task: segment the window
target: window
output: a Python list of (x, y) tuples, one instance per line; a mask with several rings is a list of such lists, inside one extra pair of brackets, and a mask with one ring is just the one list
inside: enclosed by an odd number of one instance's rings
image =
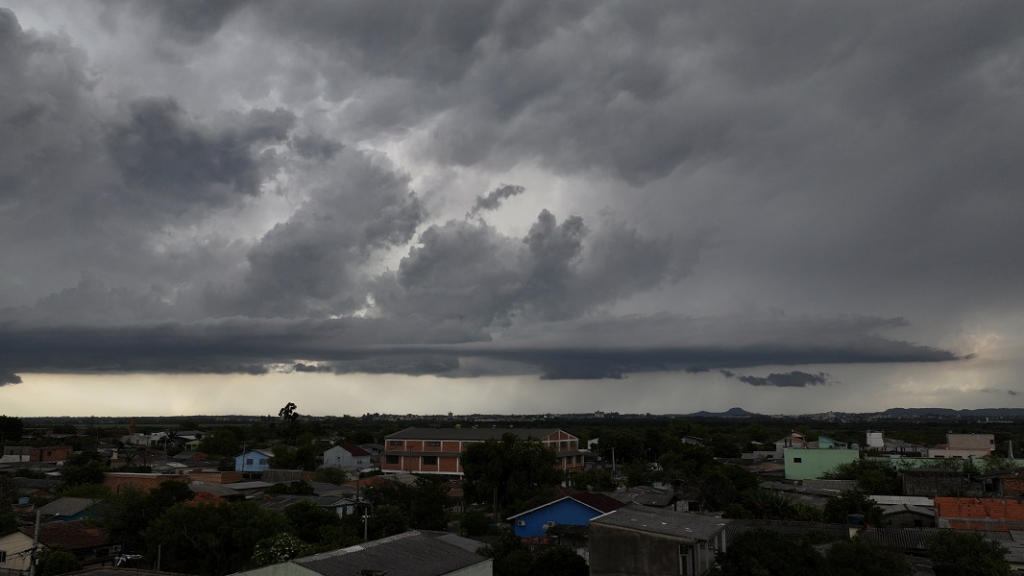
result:
[(441, 446), (441, 442), (439, 441), (428, 441), (424, 444), (428, 447), (439, 447)]
[(400, 440), (389, 440), (388, 442), (388, 446), (396, 447), (400, 447), (403, 446), (404, 441)]
[(400, 460), (399, 456), (392, 455), (388, 455), (387, 457), (386, 455), (386, 463), (389, 464), (399, 464)]
[(0, 564), (2, 564), (6, 562), (6, 551), (2, 550), (0, 550)]
[(802, 458), (798, 457), (795, 457), (794, 459), (794, 463), (802, 463)]
[(253, 465), (254, 461), (252, 458), (248, 458), (245, 460), (245, 464), (248, 465)]
[(422, 464), (426, 466), (436, 466), (438, 461), (436, 456), (422, 456)]

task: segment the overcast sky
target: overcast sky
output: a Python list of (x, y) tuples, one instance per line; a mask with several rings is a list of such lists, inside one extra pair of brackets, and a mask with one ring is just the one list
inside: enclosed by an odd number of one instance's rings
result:
[(523, 0), (502, 2), (182, 1), (0, 1), (0, 413), (27, 415), (274, 413), (289, 400), (309, 414), (621, 411), (679, 414), (738, 406), (761, 413), (882, 410), (893, 406), (1023, 406), (1024, 342), (1024, 4), (987, 2), (705, 3)]

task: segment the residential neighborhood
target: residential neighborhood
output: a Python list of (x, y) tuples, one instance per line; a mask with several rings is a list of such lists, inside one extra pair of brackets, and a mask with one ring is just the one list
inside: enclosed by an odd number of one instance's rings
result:
[[(1024, 528), (1024, 461), (1013, 458), (1012, 427), (993, 432), (898, 429), (908, 442), (876, 428), (782, 428), (767, 420), (737, 425), (725, 420), (638, 419), (642, 426), (609, 424), (605, 415), (552, 428), (552, 419), (536, 419), (539, 426), (474, 424), (468, 420), (392, 429), (373, 418), (338, 420), (339, 427), (300, 417), (267, 419), (263, 425), (190, 425), (184, 430), (143, 431), (133, 419), (120, 436), (114, 427), (78, 433), (76, 426), (33, 428), (7, 417), (0, 485), (6, 509), (0, 516), (0, 568), (2, 576), (27, 576), (34, 561), (52, 574), (124, 568), (190, 574), (331, 574), (350, 569), (417, 574), (508, 574), (514, 564), (530, 563), (532, 573), (543, 574), (553, 566), (576, 566), (572, 574), (718, 574), (765, 546), (766, 533), (801, 542), (813, 535), (820, 563), (845, 546), (868, 546), (869, 553), (894, 553), (916, 574), (944, 574), (929, 543), (940, 535), (973, 536), (991, 544), (1009, 568), (1024, 570), (1024, 544), (1015, 538)], [(175, 525), (203, 527), (242, 522), (255, 532), (244, 541), (209, 540), (205, 552), (176, 532)], [(245, 556), (223, 556), (219, 547), (248, 551)], [(921, 443), (916, 436), (936, 439), (934, 444)]]

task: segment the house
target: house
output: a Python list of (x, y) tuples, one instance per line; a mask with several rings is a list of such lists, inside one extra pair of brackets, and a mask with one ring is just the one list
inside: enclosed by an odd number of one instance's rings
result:
[(330, 467), (353, 470), (363, 470), (371, 467), (370, 458), (370, 453), (359, 446), (353, 445), (341, 445), (332, 447), (323, 453), (323, 466)]
[[(40, 546), (45, 549), (59, 549), (74, 554), (83, 567), (93, 566), (111, 562), (114, 549), (110, 537), (99, 528), (94, 526), (88, 526), (81, 522), (52, 522), (41, 525), (38, 538)], [(35, 532), (35, 526), (26, 526), (0, 535), (0, 571), (28, 571)]]
[(602, 493), (580, 492), (554, 501), (507, 518), (515, 534), (522, 538), (532, 538), (545, 537), (547, 529), (556, 525), (567, 525), (586, 526), (591, 519), (623, 507), (627, 504)]
[(374, 576), (386, 574), (396, 576), (493, 576), (493, 560), (479, 555), (475, 551), (481, 546), (478, 542), (443, 532), (411, 531), (405, 533), (351, 547), (301, 558), (240, 573), (235, 576), (322, 576), (363, 575)]
[(783, 458), (784, 450), (788, 448), (810, 448), (810, 443), (808, 438), (804, 435), (793, 430), (788, 436), (775, 442), (775, 458), (779, 459)]
[(59, 446), (46, 446), (42, 447), (22, 446), (8, 446), (4, 448), (3, 454), (5, 458), (4, 462), (59, 462), (68, 458), (73, 452), (72, 446), (61, 445)]
[(356, 504), (355, 500), (347, 497), (338, 495), (328, 496), (284, 495), (280, 495), (264, 502), (260, 507), (267, 510), (276, 511), (283, 511), (288, 507), (301, 501), (308, 501), (319, 507), (335, 513), (342, 518), (355, 515), (355, 510)]
[(256, 450), (251, 450), (235, 456), (235, 472), (249, 473), (262, 472), (270, 468), (269, 461), (274, 455), (272, 451), (268, 449), (260, 449)]
[(102, 503), (98, 500), (86, 498), (62, 497), (39, 508), (38, 510), (44, 522), (55, 521), (75, 521), (95, 516), (101, 511)]
[(583, 470), (584, 460), (577, 437), (559, 429), (503, 428), (446, 428), (438, 429), (413, 427), (386, 436), (384, 456), (381, 469), (386, 472), (412, 472), (422, 474), (440, 474), (462, 476), (461, 455), (470, 445), (490, 440), (499, 440), (506, 434), (511, 433), (521, 440), (534, 439), (556, 452), (558, 469), (564, 472), (575, 472)]
[(618, 576), (625, 574), (640, 576), (678, 574), (699, 576), (708, 572), (715, 562), (715, 553), (726, 550), (725, 530), (730, 521), (724, 519), (634, 505), (630, 505), (590, 520), (590, 576)]
[(860, 458), (859, 450), (838, 448), (826, 449), (794, 448), (784, 448), (785, 479), (790, 480), (818, 479), (827, 472), (842, 464), (853, 462)]
[(994, 434), (960, 434), (946, 433), (947, 444), (926, 450), (928, 458), (964, 458), (989, 456), (994, 450), (995, 446)]

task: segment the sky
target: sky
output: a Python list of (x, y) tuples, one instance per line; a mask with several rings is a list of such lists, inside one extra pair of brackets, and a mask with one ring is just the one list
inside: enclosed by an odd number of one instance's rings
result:
[(0, 413), (15, 415), (273, 414), (290, 401), (304, 414), (649, 412), (681, 414), (739, 406), (762, 414), (879, 411), (891, 407), (1024, 407), (1024, 233), (1024, 4), (991, 2), (697, 3), (612, 1), (464, 0), (444, 2), (244, 1), (0, 0)]

